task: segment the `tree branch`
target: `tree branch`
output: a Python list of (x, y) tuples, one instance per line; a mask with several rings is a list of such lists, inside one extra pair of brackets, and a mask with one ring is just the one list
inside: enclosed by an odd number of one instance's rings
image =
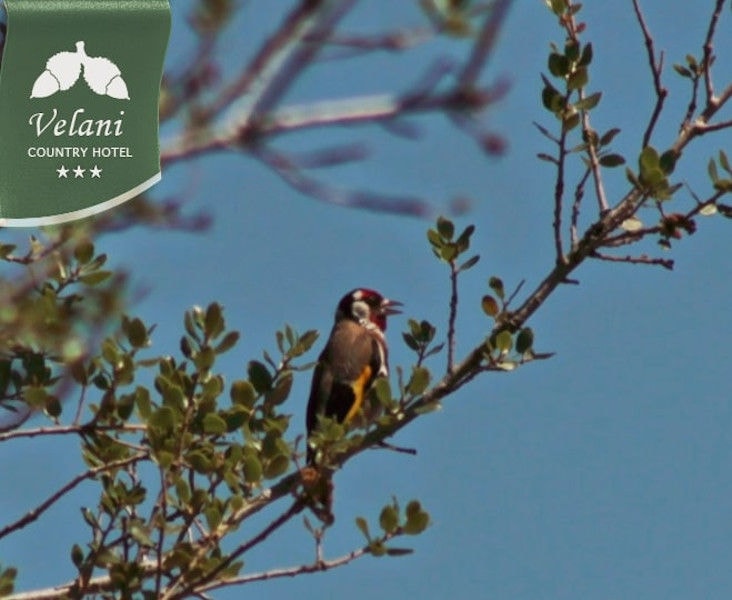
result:
[(125, 467), (150, 457), (148, 452), (141, 452), (130, 457), (111, 462), (91, 469), (75, 477), (63, 486), (43, 502), (31, 510), (18, 520), (0, 529), (0, 539), (13, 532), (24, 527), (35, 520), (63, 496), (85, 480), (90, 479), (101, 473)]
[(662, 85), (661, 79), (661, 75), (663, 67), (663, 52), (657, 61), (656, 59), (653, 39), (646, 23), (640, 7), (639, 0), (632, 0), (637, 20), (641, 28), (643, 35), (648, 56), (648, 62), (652, 73), (654, 88), (656, 95), (656, 100), (652, 114), (642, 140), (642, 148), (649, 145), (652, 134), (663, 108), (665, 100), (668, 94), (668, 90)]

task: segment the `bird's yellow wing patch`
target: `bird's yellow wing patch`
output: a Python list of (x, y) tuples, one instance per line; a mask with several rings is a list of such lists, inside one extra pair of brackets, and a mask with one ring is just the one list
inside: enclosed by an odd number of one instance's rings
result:
[(357, 415), (362, 406), (366, 391), (365, 388), (371, 378), (372, 372), (371, 366), (366, 365), (361, 374), (351, 385), (354, 395), (354, 401), (344, 420), (346, 424)]

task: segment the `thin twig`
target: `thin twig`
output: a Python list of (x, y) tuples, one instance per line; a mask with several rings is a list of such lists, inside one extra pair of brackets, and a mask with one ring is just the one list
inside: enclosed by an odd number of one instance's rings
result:
[(464, 90), (475, 86), (479, 77), (491, 55), (497, 41), (498, 35), (504, 22), (511, 4), (511, 0), (496, 0), (491, 7), (490, 11), (486, 18), (477, 40), (474, 45), (470, 56), (458, 78), (459, 87)]
[(229, 579), (220, 580), (199, 588), (203, 591), (208, 591), (228, 586), (239, 585), (287, 577), (294, 577), (299, 575), (326, 571), (349, 564), (355, 560), (371, 553), (366, 545), (365, 547), (355, 550), (338, 558), (329, 560), (317, 560), (311, 564), (279, 569), (273, 569), (265, 572), (255, 573)]
[[(89, 425), (81, 425), (76, 425), (45, 427), (30, 429), (8, 431), (0, 434), (0, 442), (18, 438), (30, 438), (40, 436), (46, 436), (78, 434), (90, 431)], [(143, 424), (120, 424), (111, 426), (94, 425), (94, 432), (105, 432), (109, 431), (118, 432), (143, 432), (147, 431), (147, 425)]]
[(586, 170), (575, 188), (574, 200), (571, 211), (570, 232), (570, 238), (572, 249), (576, 246), (579, 240), (578, 225), (580, 214), (581, 203), (584, 196), (584, 186), (591, 173), (591, 168), (586, 169)]
[[(590, 164), (590, 170), (592, 174), (596, 197), (598, 202), (598, 208), (601, 215), (609, 209), (604, 187), (597, 149), (590, 134), (591, 130), (589, 111), (583, 109), (582, 114), (582, 127), (586, 137), (588, 139), (587, 146), (587, 153)], [(579, 95), (581, 100), (585, 95), (581, 89)], [(577, 197), (575, 193), (575, 201)], [(577, 237), (574, 234), (573, 238)]]
[(714, 99), (714, 88), (712, 78), (711, 69), (714, 57), (713, 52), (713, 41), (721, 13), (726, 0), (716, 0), (715, 8), (709, 22), (709, 25), (703, 46), (704, 78), (705, 82), (706, 98), (707, 105), (713, 103)]
[(604, 254), (596, 251), (590, 256), (593, 258), (605, 261), (621, 263), (651, 265), (657, 265), (672, 271), (675, 263), (673, 259), (654, 258), (644, 255), (636, 256), (616, 256)]
[(506, 300), (504, 304), (504, 310), (507, 310), (510, 305), (516, 297), (524, 285), (526, 280), (522, 279), (513, 291)]
[(447, 373), (451, 372), (454, 367), (454, 357), (456, 341), (455, 336), (455, 325), (457, 313), (458, 299), (458, 287), (457, 282), (459, 270), (453, 259), (450, 263), (451, 272), (450, 276), (451, 292), (450, 299), (448, 325), (447, 342)]
[(149, 456), (148, 452), (144, 452), (90, 469), (83, 473), (75, 477), (40, 504), (28, 512), (21, 518), (1, 529), (0, 530), (0, 539), (13, 532), (24, 527), (35, 520), (56, 502), (85, 480), (93, 478), (100, 473), (117, 469), (130, 465), (143, 460)]
[(173, 600), (184, 599), (191, 593), (198, 593), (207, 591), (206, 584), (214, 580), (221, 572), (225, 570), (236, 560), (250, 549), (263, 541), (303, 509), (303, 502), (297, 497), (288, 509), (270, 523), (260, 532), (246, 542), (237, 547), (229, 556), (201, 578), (187, 585), (181, 590), (176, 592), (173, 587), (161, 596), (161, 600)]
[(431, 215), (433, 211), (429, 204), (422, 200), (414, 197), (381, 195), (371, 191), (343, 190), (328, 186), (304, 174), (292, 161), (288, 156), (263, 146), (253, 150), (253, 155), (267, 165), (285, 181), (291, 186), (304, 194), (327, 203), (356, 208), (396, 214), (424, 217)]
[(661, 75), (663, 67), (663, 53), (661, 53), (658, 60), (656, 60), (653, 38), (647, 25), (639, 4), (639, 0), (632, 0), (637, 20), (641, 28), (643, 35), (648, 56), (648, 60), (653, 79), (654, 88), (656, 95), (656, 101), (651, 118), (644, 133), (642, 143), (643, 147), (648, 146), (654, 129), (663, 108), (665, 99), (668, 94), (668, 90), (662, 85), (661, 79)]
[[(567, 137), (567, 132), (565, 127), (563, 127), (558, 141), (557, 172), (554, 189), (554, 202), (553, 225), (554, 239), (556, 259), (556, 263), (566, 263), (566, 258), (564, 253), (561, 229), (562, 227), (562, 212), (563, 212), (565, 165), (567, 153), (566, 145)], [(565, 97), (565, 104), (569, 100)]]

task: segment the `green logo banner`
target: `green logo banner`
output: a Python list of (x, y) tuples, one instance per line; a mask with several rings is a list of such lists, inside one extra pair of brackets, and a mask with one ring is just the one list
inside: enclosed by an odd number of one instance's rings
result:
[(0, 72), (0, 226), (33, 226), (53, 224), (81, 218), (106, 210), (138, 195), (160, 180), (158, 129), (158, 102), (164, 57), (170, 30), (170, 8), (167, 0), (4, 0), (7, 12), (7, 35)]

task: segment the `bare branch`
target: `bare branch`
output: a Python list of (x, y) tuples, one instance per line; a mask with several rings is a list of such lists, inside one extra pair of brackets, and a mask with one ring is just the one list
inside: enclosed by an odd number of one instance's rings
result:
[(149, 453), (143, 452), (127, 458), (101, 465), (91, 469), (75, 477), (63, 486), (43, 502), (28, 512), (21, 518), (0, 529), (0, 539), (13, 532), (24, 527), (35, 520), (56, 502), (73, 489), (85, 480), (93, 478), (100, 473), (115, 470), (135, 463), (148, 458)]
[(578, 228), (578, 224), (582, 200), (584, 196), (584, 187), (591, 173), (591, 169), (587, 168), (582, 177), (575, 188), (574, 201), (572, 206), (570, 226), (570, 234), (571, 244), (574, 249), (579, 239)]
[(662, 110), (668, 91), (662, 84), (661, 79), (661, 75), (663, 67), (663, 53), (661, 53), (657, 61), (655, 53), (654, 42), (640, 7), (639, 0), (632, 0), (636, 17), (642, 31), (648, 56), (648, 60), (653, 79), (654, 88), (656, 95), (656, 100), (651, 118), (645, 131), (643, 136), (642, 147), (648, 146), (654, 129)]
[(565, 185), (564, 181), (565, 173), (565, 166), (567, 154), (567, 132), (563, 126), (558, 143), (558, 154), (556, 166), (557, 170), (554, 189), (554, 202), (553, 225), (555, 252), (555, 259), (557, 263), (565, 263), (566, 259), (564, 252), (561, 229), (562, 229), (562, 217)]
[(457, 314), (458, 298), (458, 292), (457, 283), (459, 270), (454, 260), (450, 261), (450, 274), (451, 292), (449, 310), (447, 342), (447, 373), (451, 372), (454, 368), (455, 338), (455, 323)]
[(333, 188), (305, 175), (288, 156), (263, 146), (253, 149), (253, 155), (270, 167), (286, 182), (298, 191), (311, 197), (329, 203), (349, 207), (398, 214), (423, 217), (431, 214), (432, 210), (428, 204), (419, 198), (411, 197), (381, 195), (370, 191), (349, 191)]
[[(79, 434), (89, 430), (89, 425), (71, 425), (65, 426), (42, 427), (31, 429), (16, 430), (0, 433), (0, 442), (18, 438), (29, 438), (41, 436), (51, 436), (75, 434)], [(94, 425), (94, 432), (110, 431), (119, 432), (143, 432), (147, 430), (147, 425), (126, 423), (112, 426), (106, 426)]]
[[(311, 35), (304, 38), (306, 42), (312, 42), (320, 44), (348, 49), (350, 53), (338, 55), (337, 58), (350, 58), (358, 53), (377, 51), (398, 52), (417, 46), (434, 37), (434, 32), (431, 28), (422, 27), (409, 30), (400, 30), (387, 33), (370, 35), (342, 34), (334, 34), (319, 39)], [(328, 59), (334, 59), (330, 55)]]
[[(175, 600), (187, 598), (190, 593), (201, 593), (206, 591), (205, 584), (214, 581), (216, 576), (233, 564), (238, 558), (245, 554), (248, 550), (262, 542), (304, 508), (303, 502), (299, 498), (294, 500), (290, 507), (268, 525), (258, 534), (246, 542), (237, 547), (229, 556), (213, 569), (207, 572), (205, 576), (187, 585), (177, 592), (174, 584), (161, 596), (161, 600)], [(201, 551), (206, 550), (210, 545), (215, 544), (228, 532), (231, 526), (229, 523), (224, 523), (216, 532), (212, 533), (211, 539), (202, 541)], [(186, 574), (181, 574), (182, 580), (186, 580), (182, 577)], [(193, 565), (196, 562), (194, 558)]]
[(707, 105), (714, 103), (714, 89), (711, 72), (714, 58), (713, 49), (713, 43), (714, 37), (722, 10), (726, 0), (716, 0), (715, 8), (709, 22), (709, 25), (703, 47), (703, 59), (706, 99)]
[(474, 87), (489, 58), (496, 43), (502, 25), (512, 4), (511, 0), (495, 0), (480, 32), (478, 39), (474, 45), (470, 56), (458, 78), (459, 88), (464, 89)]
[(649, 265), (657, 265), (669, 270), (673, 270), (674, 264), (674, 260), (670, 259), (656, 258), (649, 257), (645, 255), (641, 255), (636, 257), (628, 255), (626, 256), (617, 256), (609, 255), (598, 252), (594, 252), (591, 256), (593, 258), (605, 261), (621, 263)]

